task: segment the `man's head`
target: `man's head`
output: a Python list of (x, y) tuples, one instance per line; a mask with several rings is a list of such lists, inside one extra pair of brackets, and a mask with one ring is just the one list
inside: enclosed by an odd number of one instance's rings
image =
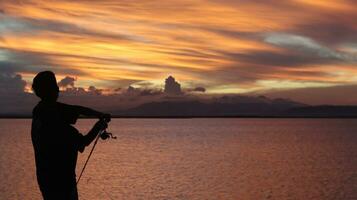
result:
[(33, 80), (33, 82), (32, 87), (36, 95), (45, 101), (56, 101), (58, 97), (59, 92), (59, 88), (57, 84), (56, 78), (54, 73), (50, 71), (44, 71), (39, 73), (38, 73)]

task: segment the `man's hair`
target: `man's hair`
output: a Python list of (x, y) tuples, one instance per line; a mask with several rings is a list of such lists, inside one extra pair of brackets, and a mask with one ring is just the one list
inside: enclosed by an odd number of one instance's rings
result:
[(58, 92), (59, 89), (57, 83), (56, 78), (54, 73), (50, 71), (43, 71), (39, 73), (38, 73), (33, 80), (32, 88), (36, 95), (42, 99), (45, 99), (51, 95), (54, 91)]

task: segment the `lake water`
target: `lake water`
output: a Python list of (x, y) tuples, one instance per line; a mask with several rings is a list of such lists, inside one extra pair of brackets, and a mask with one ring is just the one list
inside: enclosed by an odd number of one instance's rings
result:
[[(162, 200), (166, 199), (183, 200), (232, 200), (287, 199), (306, 200), (314, 199), (329, 200), (357, 200), (357, 120), (352, 119), (158, 119), (114, 119), (108, 128), (119, 139), (99, 142), (78, 187), (81, 200), (104, 200), (108, 199), (137, 200)], [(34, 155), (30, 138), (30, 119), (1, 119), (0, 124), (0, 200), (22, 200), (41, 199), (35, 176)], [(76, 126), (82, 133), (86, 133), (95, 121), (91, 120), (80, 120)], [(91, 148), (87, 148), (80, 156), (77, 168), (78, 175)]]

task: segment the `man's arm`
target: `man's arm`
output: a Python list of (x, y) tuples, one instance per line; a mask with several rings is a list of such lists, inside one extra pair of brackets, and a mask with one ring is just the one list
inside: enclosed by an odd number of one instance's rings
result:
[(111, 117), (110, 114), (107, 114), (94, 110), (93, 109), (81, 106), (75, 106), (76, 109), (78, 114), (83, 115), (90, 117), (94, 117), (102, 119), (105, 119), (107, 123), (108, 122), (109, 122)]
[(104, 113), (99, 112), (94, 110), (93, 109), (81, 106), (75, 106), (75, 110), (76, 109), (78, 114), (87, 116), (91, 117), (95, 117), (100, 118)]
[(99, 133), (101, 131), (107, 128), (107, 123), (103, 120), (99, 120), (88, 133), (88, 134), (84, 136), (84, 145), (87, 146), (94, 140)]

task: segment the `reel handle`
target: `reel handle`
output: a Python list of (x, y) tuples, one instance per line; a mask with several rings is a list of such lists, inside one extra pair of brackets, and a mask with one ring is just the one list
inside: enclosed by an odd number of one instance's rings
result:
[(108, 138), (113, 139), (117, 139), (117, 137), (115, 136), (113, 136), (113, 134), (109, 132), (108, 132), (105, 130), (100, 134), (100, 138), (103, 140), (110, 139)]

